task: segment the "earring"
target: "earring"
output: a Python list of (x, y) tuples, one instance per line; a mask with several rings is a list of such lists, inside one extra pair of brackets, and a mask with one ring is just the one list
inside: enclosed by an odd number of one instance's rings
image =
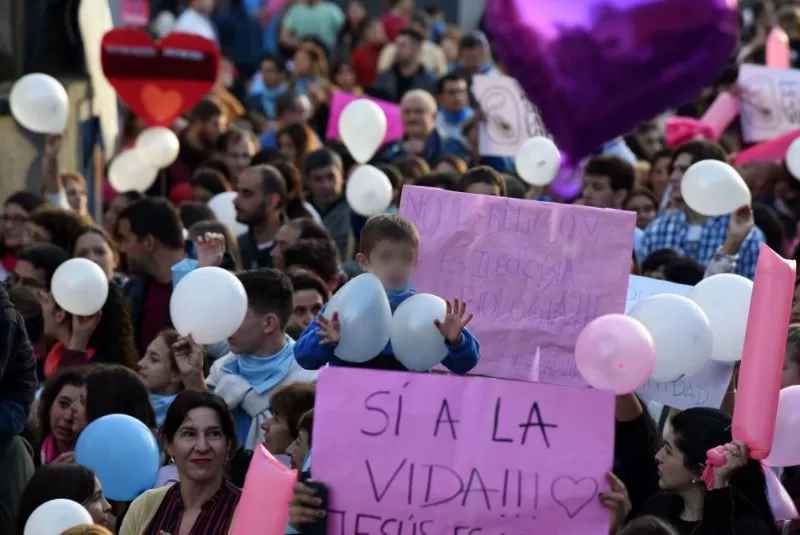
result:
[(692, 482), (692, 484), (697, 484), (697, 482), (698, 482), (696, 477), (693, 477)]

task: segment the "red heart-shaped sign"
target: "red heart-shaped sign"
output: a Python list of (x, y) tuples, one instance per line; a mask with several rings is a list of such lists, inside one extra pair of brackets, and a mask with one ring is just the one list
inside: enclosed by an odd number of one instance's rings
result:
[(174, 120), (187, 111), (208, 94), (217, 79), (220, 57), (218, 46), (213, 42), (197, 35), (182, 33), (171, 33), (156, 44), (144, 31), (128, 28), (121, 28), (108, 31), (102, 39), (101, 58), (103, 72), (122, 100), (134, 112), (149, 126), (170, 126)]

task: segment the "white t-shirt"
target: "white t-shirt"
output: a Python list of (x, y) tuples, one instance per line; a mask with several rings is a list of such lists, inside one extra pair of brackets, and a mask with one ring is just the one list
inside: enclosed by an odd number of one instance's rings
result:
[(210, 40), (217, 42), (218, 39), (216, 31), (209, 18), (204, 16), (192, 8), (185, 9), (177, 20), (172, 30), (174, 32), (178, 32), (195, 34)]

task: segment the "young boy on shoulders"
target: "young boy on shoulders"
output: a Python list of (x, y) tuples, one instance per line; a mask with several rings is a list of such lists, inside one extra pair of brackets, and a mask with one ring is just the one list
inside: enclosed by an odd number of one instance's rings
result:
[[(419, 245), (419, 235), (413, 224), (398, 214), (382, 214), (369, 219), (361, 232), (360, 251), (355, 258), (363, 271), (373, 273), (382, 283), (387, 293), (392, 312), (405, 300), (416, 293), (410, 286), (411, 274), (418, 261)], [(343, 361), (335, 356), (334, 352), (340, 337), (338, 316), (336, 312), (330, 320), (321, 314), (307, 327), (295, 345), (295, 356), (297, 363), (305, 369), (316, 370), (326, 365), (337, 366), (352, 366), (378, 369), (408, 371), (395, 357), (390, 342), (376, 358), (361, 364), (356, 364)], [(466, 374), (478, 364), (480, 347), (478, 340), (466, 328), (473, 314), (466, 315), (466, 302), (455, 299), (452, 303), (448, 302), (447, 314), (443, 322), (436, 321), (436, 326), (445, 338), (449, 353), (441, 363), (452, 372), (458, 374)]]

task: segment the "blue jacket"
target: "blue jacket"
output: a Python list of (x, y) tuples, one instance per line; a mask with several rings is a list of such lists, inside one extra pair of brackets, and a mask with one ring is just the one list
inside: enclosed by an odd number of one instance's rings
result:
[[(442, 157), (446, 155), (453, 155), (465, 160), (468, 165), (472, 165), (472, 156), (470, 150), (462, 141), (454, 138), (444, 138), (435, 129), (426, 141), (422, 157), (432, 166), (437, 165)], [(395, 160), (407, 155), (402, 138), (388, 143), (379, 149), (378, 153), (375, 158), (375, 162), (380, 163), (391, 163)]]
[[(312, 322), (301, 335), (295, 346), (295, 359), (300, 366), (309, 370), (316, 370), (326, 365), (404, 371), (409, 371), (394, 357), (390, 341), (380, 355), (371, 360), (361, 364), (350, 363), (343, 361), (334, 355), (335, 344), (319, 345), (321, 338), (317, 334), (319, 328), (316, 322)], [(461, 340), (455, 347), (448, 344), (449, 354), (441, 363), (454, 374), (464, 375), (473, 369), (478, 363), (480, 352), (480, 345), (477, 339), (465, 328), (462, 332)], [(410, 289), (400, 294), (389, 293), (389, 299), (392, 312), (406, 299), (416, 293), (414, 289)]]

